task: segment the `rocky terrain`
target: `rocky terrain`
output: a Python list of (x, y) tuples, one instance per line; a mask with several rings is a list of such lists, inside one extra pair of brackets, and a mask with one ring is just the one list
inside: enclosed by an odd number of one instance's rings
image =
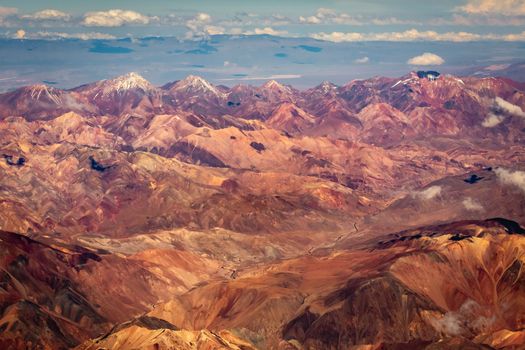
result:
[(522, 277), (525, 248), (525, 85), (503, 78), (459, 77), (431, 72), (412, 72), (398, 79), (378, 77), (337, 86), (328, 82), (304, 91), (271, 80), (260, 86), (216, 86), (195, 75), (157, 88), (135, 72), (64, 91), (44, 85), (29, 86), (0, 95), (0, 348), (13, 349), (423, 349), (519, 349), (525, 345), (525, 282)]

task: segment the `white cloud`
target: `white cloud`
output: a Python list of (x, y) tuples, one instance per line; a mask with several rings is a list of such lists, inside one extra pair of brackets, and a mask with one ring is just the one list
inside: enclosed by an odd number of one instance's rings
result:
[(210, 15), (206, 13), (199, 13), (192, 18), (186, 21), (185, 25), (189, 30), (186, 34), (186, 39), (198, 39), (212, 35), (225, 34), (226, 32), (224, 27), (220, 26), (212, 25), (212, 19)]
[(407, 62), (407, 64), (419, 66), (436, 65), (442, 65), (445, 61), (443, 58), (437, 55), (432, 53), (426, 52), (421, 55), (410, 58)]
[(487, 128), (491, 128), (496, 126), (502, 122), (503, 122), (504, 118), (503, 116), (498, 115), (491, 113), (482, 121), (482, 126)]
[(496, 168), (495, 172), (499, 179), (502, 183), (507, 184), (513, 185), (518, 187), (525, 192), (525, 171), (511, 171), (506, 169), (500, 168)]
[(365, 56), (361, 58), (359, 58), (354, 60), (354, 63), (360, 64), (364, 64), (369, 62), (369, 57)]
[(289, 34), (287, 31), (283, 30), (276, 30), (270, 27), (266, 27), (262, 28), (256, 28), (250, 31), (247, 31), (243, 33), (246, 35), (264, 35), (281, 36), (285, 36)]
[(432, 186), (424, 190), (413, 193), (413, 197), (416, 197), (423, 200), (430, 200), (440, 195), (442, 191), (442, 187), (440, 186)]
[(33, 33), (27, 38), (34, 39), (46, 39), (50, 40), (63, 39), (70, 39), (91, 40), (97, 39), (100, 40), (110, 40), (118, 38), (110, 34), (95, 32), (75, 33), (53, 32), (41, 31), (39, 32)]
[(511, 115), (525, 118), (525, 112), (520, 108), (522, 107), (513, 104), (499, 97), (496, 97), (494, 101), (496, 109), (500, 110)]
[(114, 27), (122, 26), (128, 24), (149, 24), (152, 18), (131, 10), (113, 9), (112, 10), (104, 11), (89, 12), (85, 14), (82, 23), (85, 26)]
[(312, 24), (334, 24), (357, 25), (363, 25), (364, 23), (360, 20), (345, 13), (341, 13), (336, 11), (332, 9), (324, 8), (319, 8), (315, 14), (311, 16), (299, 16), (299, 23)]
[(24, 39), (26, 36), (26, 31), (22, 29), (18, 29), (20, 30), (17, 30), (14, 36), (17, 39)]
[(466, 4), (462, 6), (457, 7), (456, 10), (470, 14), (474, 14), (491, 15), (497, 14), (509, 16), (521, 15), (525, 15), (525, 0), (468, 0)]
[(206, 26), (205, 29), (206, 33), (210, 35), (216, 35), (225, 34), (225, 29), (222, 27), (221, 26), (209, 25), (210, 26)]
[(402, 24), (406, 25), (411, 24), (421, 24), (412, 20), (402, 20), (395, 17), (379, 18), (372, 18), (361, 16), (354, 16), (328, 8), (319, 8), (314, 15), (306, 16), (299, 16), (299, 23), (310, 24), (327, 24), (350, 25), (356, 25), (358, 26), (370, 24), (382, 26), (383, 25), (397, 25)]
[(483, 211), (484, 209), (482, 205), (476, 201), (469, 197), (468, 197), (464, 199), (462, 203), (465, 208), (470, 211)]
[(322, 22), (321, 19), (315, 16), (311, 16), (305, 17), (301, 16), (299, 17), (299, 21), (300, 23), (313, 24), (319, 24)]
[(71, 17), (71, 15), (62, 11), (54, 9), (46, 9), (34, 13), (29, 15), (25, 15), (20, 18), (32, 20), (52, 20), (56, 21), (59, 20), (68, 21)]
[(441, 33), (434, 31), (420, 31), (416, 29), (412, 29), (401, 32), (363, 33), (357, 32), (336, 32), (328, 33), (322, 32), (309, 35), (314, 39), (336, 42), (378, 41), (408, 42), (413, 41), (441, 41), (460, 42), (483, 41), (525, 41), (525, 32), (508, 34), (482, 34), (467, 32), (449, 32)]
[(492, 326), (497, 319), (490, 308), (484, 308), (476, 302), (470, 299), (467, 299), (458, 310), (450, 311), (446, 312), (441, 318), (436, 318), (432, 317), (430, 321), (433, 327), (440, 332), (450, 336), (459, 336), (463, 334), (478, 334), (483, 333)]
[(366, 41), (365, 34), (354, 32), (345, 33), (341, 32), (337, 32), (327, 33), (322, 32), (318, 33), (311, 34), (312, 38), (320, 40), (336, 42), (347, 42), (362, 41)]

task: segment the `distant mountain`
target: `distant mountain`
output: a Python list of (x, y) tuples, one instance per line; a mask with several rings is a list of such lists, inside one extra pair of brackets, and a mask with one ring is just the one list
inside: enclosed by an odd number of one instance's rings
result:
[(98, 114), (121, 115), (126, 113), (151, 114), (160, 113), (165, 110), (169, 110), (171, 101), (168, 96), (165, 96), (161, 90), (155, 87), (141, 76), (135, 73), (131, 73), (108, 80), (105, 80), (81, 86), (72, 90), (80, 94), (85, 101), (94, 105), (98, 110)]

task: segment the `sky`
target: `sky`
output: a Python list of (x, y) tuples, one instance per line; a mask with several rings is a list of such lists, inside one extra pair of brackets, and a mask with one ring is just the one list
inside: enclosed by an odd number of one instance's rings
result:
[(473, 74), (506, 75), (518, 80), (525, 80), (525, 0), (287, 0), (0, 0), (0, 92), (26, 85), (43, 83), (62, 88), (70, 88), (90, 81), (109, 78), (132, 71), (138, 72), (157, 85), (179, 79), (191, 74), (199, 75), (217, 84), (233, 85), (239, 83), (258, 84), (266, 79), (274, 79), (300, 87), (311, 87), (325, 80), (341, 84), (350, 80), (380, 75), (398, 77), (418, 69), (432, 69), (451, 74)]
[(156, 36), (174, 36), (181, 39), (196, 40), (219, 34), (241, 35), (268, 34), (286, 37), (308, 37), (336, 42), (375, 41), (476, 41), (484, 40), (525, 41), (525, 0), (448, 0), (432, 1), (410, 0), (264, 0), (193, 0), (189, 1), (171, 0), (22, 0), (0, 0), (0, 34), (6, 38), (45, 39), (68, 38), (93, 39)]

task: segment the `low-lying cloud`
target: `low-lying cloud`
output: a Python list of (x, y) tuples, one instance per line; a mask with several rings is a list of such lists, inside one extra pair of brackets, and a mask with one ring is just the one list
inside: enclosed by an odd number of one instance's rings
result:
[(500, 182), (502, 183), (519, 187), (525, 193), (525, 171), (512, 171), (507, 169), (501, 168), (496, 168), (495, 172)]
[(494, 101), (494, 106), (496, 109), (514, 116), (525, 118), (525, 112), (520, 108), (522, 107), (513, 104), (499, 97), (496, 97)]
[(462, 202), (463, 205), (467, 210), (472, 211), (483, 211), (484, 209), (482, 205), (481, 204), (470, 197), (466, 197)]
[(430, 200), (440, 195), (442, 191), (442, 187), (440, 186), (432, 186), (424, 190), (413, 193), (413, 196), (418, 198), (422, 200)]
[(491, 128), (496, 126), (500, 124), (500, 123), (504, 121), (504, 117), (500, 115), (497, 115), (493, 113), (489, 113), (489, 114), (482, 122), (482, 126), (487, 128)]
[(469, 299), (464, 302), (458, 310), (446, 312), (440, 319), (432, 318), (431, 321), (432, 326), (439, 332), (449, 336), (457, 336), (474, 333), (481, 333), (491, 327), (497, 319), (490, 309), (482, 307), (475, 301)]
[(419, 66), (437, 65), (441, 65), (446, 62), (443, 58), (437, 55), (432, 53), (426, 52), (421, 55), (410, 58), (407, 62), (407, 64)]

